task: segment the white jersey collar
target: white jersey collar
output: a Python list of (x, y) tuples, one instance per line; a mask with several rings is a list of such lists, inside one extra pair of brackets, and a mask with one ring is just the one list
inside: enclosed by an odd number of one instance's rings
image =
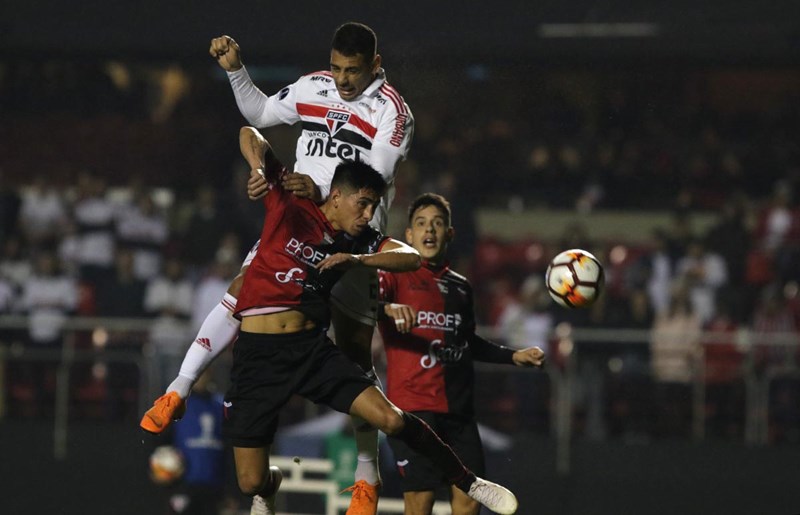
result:
[(379, 69), (375, 79), (373, 81), (362, 93), (362, 95), (371, 97), (375, 95), (378, 90), (382, 87), (386, 80), (385, 70), (381, 67)]

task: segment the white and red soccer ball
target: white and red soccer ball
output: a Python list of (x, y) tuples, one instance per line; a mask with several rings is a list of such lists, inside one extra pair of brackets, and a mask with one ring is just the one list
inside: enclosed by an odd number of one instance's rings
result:
[(551, 297), (560, 305), (569, 308), (585, 308), (590, 306), (601, 293), (604, 282), (604, 274), (603, 267), (595, 256), (585, 250), (577, 249), (570, 249), (560, 253), (551, 260), (546, 272), (546, 286)]

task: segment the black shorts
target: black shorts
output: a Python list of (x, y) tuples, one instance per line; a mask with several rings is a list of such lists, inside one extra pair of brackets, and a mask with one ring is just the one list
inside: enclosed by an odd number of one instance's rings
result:
[(272, 443), (277, 428), (279, 411), (295, 393), (318, 404), (323, 404), (343, 413), (348, 413), (353, 402), (361, 392), (374, 384), (360, 368), (346, 357), (325, 334), (317, 330), (276, 335), (241, 332), (233, 348), (233, 362), (231, 372), (231, 384), (224, 400), (223, 436), (235, 447), (265, 447)]
[[(483, 476), (485, 472), (485, 464), (483, 450), (476, 422), (471, 419), (467, 419), (450, 414), (427, 412), (413, 412), (413, 414), (425, 421), (458, 456), (464, 465), (478, 476)], [(393, 452), (404, 492), (415, 491), (430, 491), (449, 484), (442, 472), (427, 456), (418, 453), (403, 442), (393, 437), (387, 438)]]

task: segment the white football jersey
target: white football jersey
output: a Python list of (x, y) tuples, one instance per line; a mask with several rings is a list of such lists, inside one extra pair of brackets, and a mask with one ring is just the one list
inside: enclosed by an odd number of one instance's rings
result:
[(258, 128), (302, 122), (302, 133), (297, 142), (294, 171), (309, 175), (320, 189), (324, 199), (328, 196), (330, 183), (336, 166), (344, 159), (359, 159), (369, 164), (382, 174), (389, 186), (373, 219), (373, 225), (384, 233), (386, 224), (386, 213), (394, 197), (394, 179), (398, 163), (406, 157), (413, 134), (414, 120), (409, 108), (397, 91), (387, 83), (383, 69), (359, 97), (350, 101), (341, 100), (330, 71), (320, 71), (305, 76), (270, 97), (256, 88), (244, 67), (228, 74), (240, 110), (250, 124)]

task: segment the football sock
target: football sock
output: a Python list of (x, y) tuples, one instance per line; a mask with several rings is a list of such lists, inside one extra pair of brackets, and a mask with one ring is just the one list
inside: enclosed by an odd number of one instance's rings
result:
[(403, 428), (395, 437), (403, 441), (416, 451), (428, 457), (432, 462), (440, 467), (449, 483), (455, 485), (464, 492), (468, 492), (470, 487), (476, 478), (475, 474), (464, 466), (458, 457), (448, 445), (443, 442), (427, 423), (410, 413), (404, 411), (403, 418), (405, 423)]
[(194, 341), (190, 346), (181, 365), (178, 377), (167, 387), (167, 392), (176, 391), (183, 399), (187, 398), (196, 379), (227, 346), (235, 340), (241, 323), (232, 316), (236, 303), (236, 298), (226, 293), (221, 303), (210, 311), (200, 328)]
[(363, 480), (372, 485), (377, 485), (380, 481), (380, 473), (378, 465), (378, 454), (379, 450), (378, 431), (360, 417), (351, 417), (354, 429), (354, 433), (358, 455), (355, 476), (356, 481)]

